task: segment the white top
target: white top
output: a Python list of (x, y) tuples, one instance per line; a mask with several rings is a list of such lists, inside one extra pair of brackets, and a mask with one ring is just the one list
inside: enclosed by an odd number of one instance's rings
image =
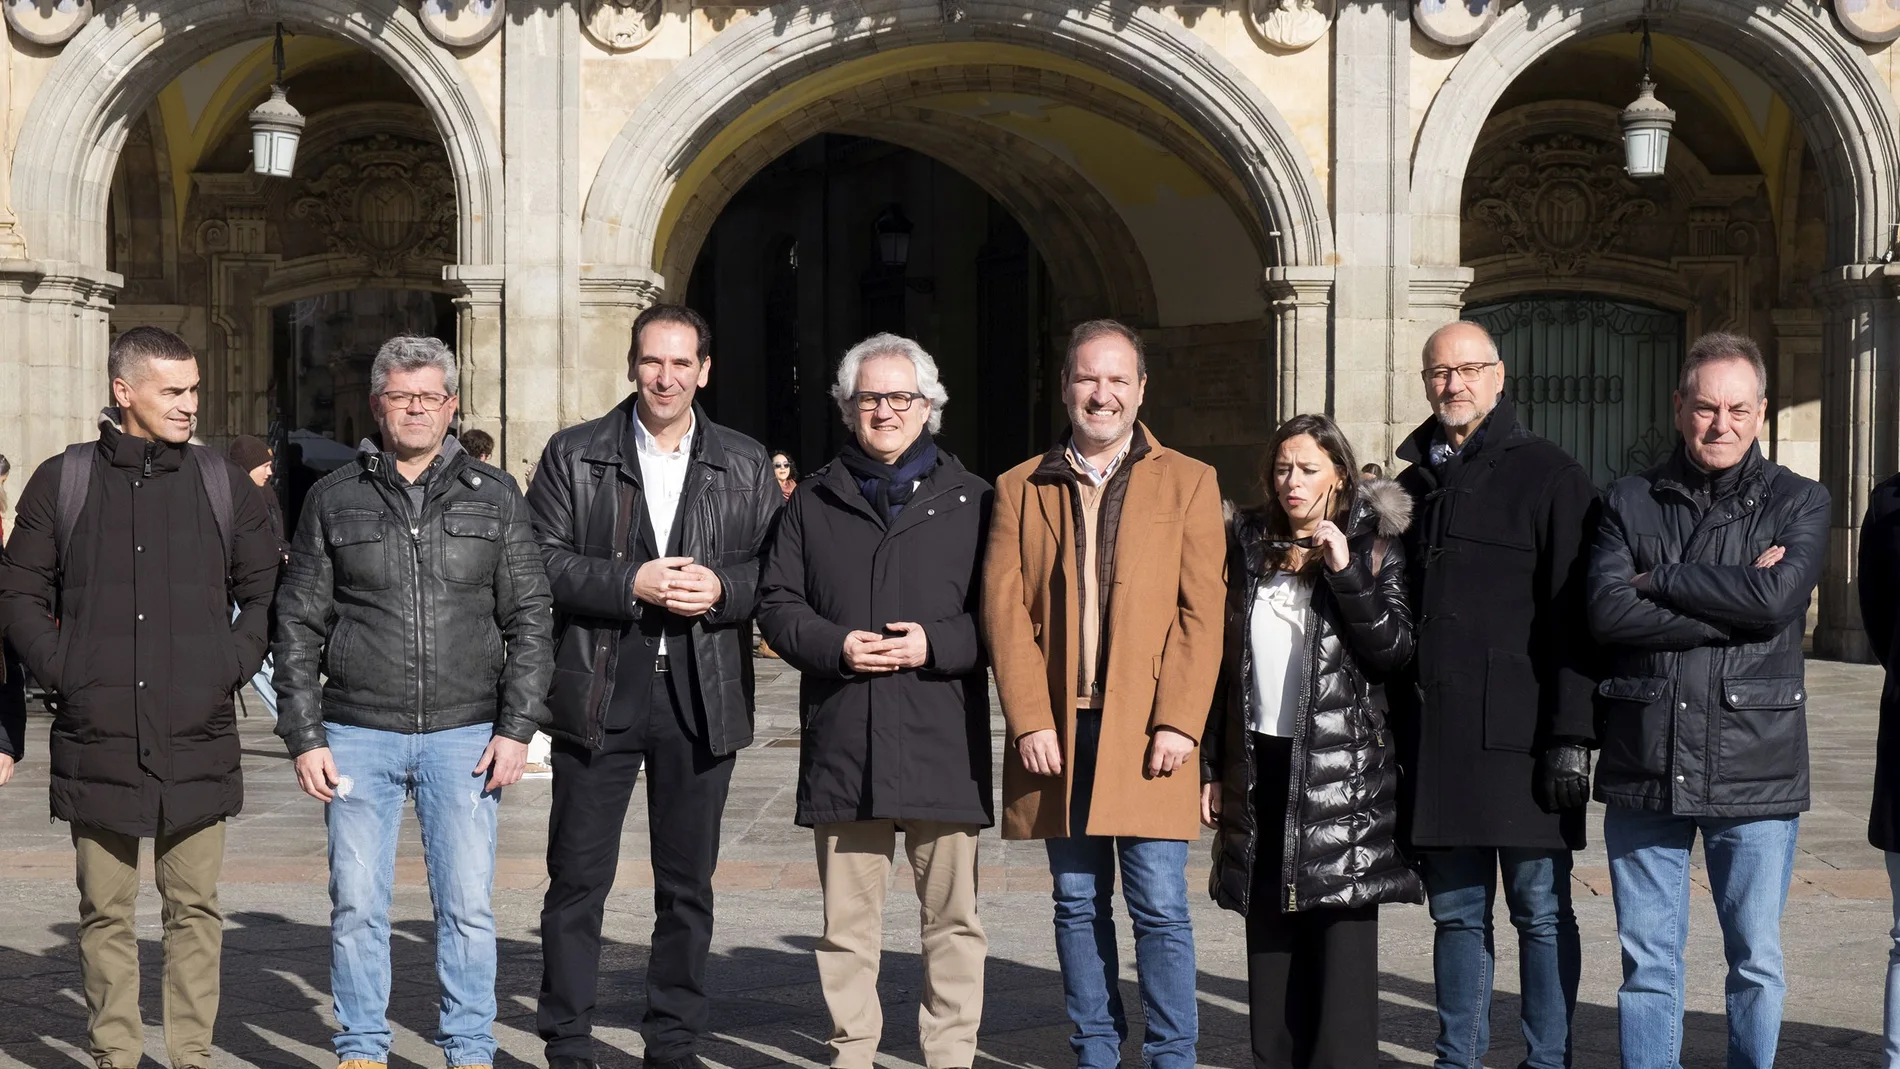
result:
[[(696, 428), (689, 413), (689, 426), (675, 451), (663, 451), (654, 437), (645, 427), (636, 410), (634, 422), (637, 453), (642, 479), (644, 499), (658, 554), (664, 557), (671, 543), (671, 533), (689, 467), (692, 438)], [(665, 650), (670, 656), (672, 652), (669, 639)]]
[(1249, 730), (1281, 738), (1293, 737), (1305, 666), (1307, 615), (1313, 593), (1311, 580), (1281, 571), (1260, 585), (1251, 619), (1249, 639), (1254, 691)]

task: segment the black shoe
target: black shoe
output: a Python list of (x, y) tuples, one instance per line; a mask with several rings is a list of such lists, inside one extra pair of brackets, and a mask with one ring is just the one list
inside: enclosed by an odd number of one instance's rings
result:
[(575, 1056), (557, 1056), (549, 1056), (548, 1063), (548, 1069), (598, 1069), (598, 1064), (594, 1059)]
[(689, 1054), (664, 1059), (644, 1058), (644, 1069), (707, 1069), (706, 1063), (697, 1055)]

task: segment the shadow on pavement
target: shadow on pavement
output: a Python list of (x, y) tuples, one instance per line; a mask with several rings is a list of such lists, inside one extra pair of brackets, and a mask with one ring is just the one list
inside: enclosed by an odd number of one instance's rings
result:
[[(294, 1069), (332, 1067), (328, 929), (271, 913), (245, 912), (228, 916), (218, 1048), (247, 1064)], [(715, 1036), (701, 1050), (706, 1057), (726, 1066), (825, 1065), (828, 1022), (811, 955), (812, 938), (798, 938), (770, 947), (743, 947), (713, 957), (707, 969)], [(75, 1069), (87, 1046), (73, 923), (55, 928), (60, 944), (43, 955), (0, 946), (0, 1052), (34, 1069)], [(1059, 974), (1054, 970), (992, 956), (988, 964), (981, 1065), (1072, 1066)], [(638, 1067), (638, 1022), (644, 1009), (645, 947), (609, 940), (603, 948), (597, 1042), (602, 1069)], [(522, 939), (501, 939), (498, 978), (498, 1068), (537, 1069), (545, 1064), (534, 1030), (533, 1009), (540, 979), (540, 944)], [(391, 1019), (405, 1056), (417, 1048), (403, 1033), (429, 1038), (438, 1020), (431, 922), (403, 921), (393, 925)], [(1242, 1069), (1248, 1065), (1245, 981), (1201, 973), (1202, 1065)], [(1430, 985), (1385, 972), (1382, 976), (1382, 1038), (1402, 1049), (1404, 1062), (1429, 1064), (1435, 1026)], [(923, 985), (921, 960), (914, 952), (886, 951), (880, 984), (885, 1016), (885, 1053), (919, 1066), (915, 1004)], [(1880, 1035), (1792, 1022), (1783, 1026), (1781, 1065), (1847, 1066), (1879, 1064)], [(1615, 1065), (1615, 1007), (1584, 1003), (1577, 1011), (1578, 1067)], [(1724, 1061), (1725, 1021), (1718, 1014), (1690, 1013), (1685, 1023), (1684, 1066), (1719, 1065)], [(1492, 1064), (1511, 1064), (1522, 1056), (1515, 996), (1499, 993), (1493, 1012)], [(142, 939), (140, 952), (148, 1041), (159, 1043), (161, 952), (157, 940)], [(1122, 984), (1134, 1039), (1124, 1051), (1124, 1064), (1139, 1064), (1139, 996), (1134, 983)]]

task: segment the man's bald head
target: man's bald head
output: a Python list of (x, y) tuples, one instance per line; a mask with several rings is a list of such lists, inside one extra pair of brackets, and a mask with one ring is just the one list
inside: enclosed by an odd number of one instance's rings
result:
[(1504, 386), (1504, 370), (1495, 342), (1481, 325), (1466, 320), (1443, 325), (1432, 333), (1423, 348), (1421, 376), (1427, 399), (1441, 423), (1447, 427), (1462, 430), (1475, 427), (1485, 419), (1495, 406)]
[(1482, 359), (1499, 360), (1499, 354), (1494, 341), (1486, 329), (1475, 322), (1460, 320), (1445, 324), (1433, 331), (1423, 346), (1421, 357), (1423, 367), (1430, 367), (1434, 362), (1434, 351), (1442, 346), (1455, 347), (1467, 355), (1453, 363), (1469, 362), (1469, 353), (1479, 349), (1488, 354)]

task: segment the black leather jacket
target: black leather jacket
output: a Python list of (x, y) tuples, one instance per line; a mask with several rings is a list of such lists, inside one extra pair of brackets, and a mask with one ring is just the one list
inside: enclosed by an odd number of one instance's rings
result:
[(513, 478), (450, 447), (428, 480), (423, 508), (417, 518), (389, 455), (370, 451), (316, 483), (305, 502), (277, 598), (274, 683), (280, 700), (277, 730), (293, 755), (325, 746), (325, 721), (398, 732), (421, 733), (492, 722), (498, 735), (525, 742), (546, 723), (553, 620), (546, 571), (532, 536), (528, 510)]
[[(1793, 814), (1809, 807), (1809, 771), (1802, 644), (1809, 599), (1821, 576), (1827, 550), (1830, 500), (1824, 487), (1749, 452), (1733, 479), (1719, 479), (1704, 504), (1696, 500), (1700, 478), (1678, 449), (1674, 457), (1648, 472), (1616, 481), (1608, 492), (1589, 571), (1588, 600), (1590, 627), (1608, 656), (1610, 671), (1598, 688), (1600, 758), (1594, 797), (1607, 804), (1685, 815), (1735, 818)], [(1752, 562), (1773, 544), (1786, 552), (1773, 567), (1755, 568)], [(1631, 579), (1647, 572), (1651, 593), (1638, 593)]]
[[(1238, 513), (1230, 524), (1227, 623), (1221, 680), (1203, 744), (1203, 778), (1220, 781), (1222, 806), (1209, 891), (1221, 906), (1244, 913), (1255, 907), (1294, 911), (1422, 901), (1422, 886), (1400, 853), (1397, 838), (1400, 772), (1387, 715), (1373, 699), (1372, 686), (1405, 664), (1413, 651), (1413, 626), (1407, 600), (1402, 533), (1410, 522), (1411, 499), (1395, 482), (1379, 480), (1361, 486), (1345, 526), (1352, 561), (1338, 574), (1316, 569), (1303, 658), (1305, 676), (1289, 762), (1294, 782), (1283, 823), (1262, 829), (1252, 801), (1258, 777), (1249, 722), (1254, 703), (1250, 632), (1259, 585), (1272, 575), (1264, 554), (1265, 514), (1260, 509)], [(1250, 903), (1253, 868), (1261, 833), (1284, 836), (1278, 901)], [(1382, 547), (1384, 555), (1375, 576), (1370, 558)]]
[[(559, 432), (547, 444), (528, 493), (536, 538), (544, 554), (558, 618), (550, 733), (577, 744), (597, 749), (603, 741), (605, 712), (612, 698), (621, 637), (643, 610), (632, 594), (637, 565), (629, 561), (630, 525), (645, 507), (638, 457), (622, 457), (636, 398), (631, 395), (603, 417)], [(750, 621), (758, 600), (761, 551), (783, 501), (766, 449), (750, 438), (712, 422), (696, 406), (690, 465), (678, 510), (679, 552), (716, 572), (723, 589), (722, 601), (691, 624), (692, 678), (707, 721), (707, 744), (714, 755), (733, 754), (753, 739)]]

